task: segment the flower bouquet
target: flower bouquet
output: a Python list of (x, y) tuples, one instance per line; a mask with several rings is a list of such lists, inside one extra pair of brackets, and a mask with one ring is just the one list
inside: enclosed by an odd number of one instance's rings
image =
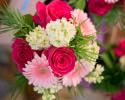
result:
[(29, 85), (32, 85), (35, 91), (42, 95), (43, 100), (52, 100), (56, 98), (54, 94), (55, 94), (63, 88), (76, 88), (82, 81), (82, 80), (86, 81), (90, 83), (94, 83), (98, 82), (100, 83), (103, 78), (101, 75), (104, 69), (100, 65), (96, 65), (96, 60), (98, 57), (99, 52), (99, 48), (96, 42), (96, 31), (94, 26), (91, 21), (88, 17), (86, 13), (81, 10), (77, 9), (72, 9), (66, 2), (59, 0), (55, 0), (47, 5), (39, 1), (36, 5), (36, 15), (33, 16), (29, 15), (21, 15), (19, 12), (13, 11), (7, 8), (1, 10), (4, 16), (0, 16), (0, 22), (4, 25), (0, 32), (13, 31), (14, 33), (14, 41), (12, 45), (12, 55), (13, 59), (16, 64), (19, 71), (24, 77), (23, 78), (27, 80)]

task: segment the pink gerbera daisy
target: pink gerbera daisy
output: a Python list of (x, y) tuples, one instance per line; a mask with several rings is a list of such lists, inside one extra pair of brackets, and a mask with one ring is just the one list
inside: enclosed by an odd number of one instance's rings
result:
[(110, 4), (111, 3), (115, 3), (119, 1), (120, 0), (105, 0), (105, 2)]
[(95, 27), (91, 21), (89, 17), (88, 19), (87, 13), (84, 13), (82, 10), (79, 9), (72, 11), (71, 15), (72, 13), (73, 23), (76, 25), (74, 26), (79, 26), (80, 24), (80, 27), (81, 31), (84, 36), (87, 35), (94, 35), (95, 36), (96, 35), (96, 31)]
[(48, 64), (48, 62), (45, 55), (42, 55), (40, 58), (36, 53), (34, 59), (30, 62), (29, 60), (28, 62), (25, 66), (27, 67), (22, 70), (24, 70), (23, 75), (29, 80), (29, 84), (33, 84), (35, 86), (46, 88), (48, 88), (55, 84), (56, 84), (57, 80), (55, 76), (53, 74), (51, 69)]
[(74, 70), (69, 73), (63, 77), (63, 85), (66, 86), (76, 86), (82, 81), (82, 77), (83, 78), (91, 72), (91, 68), (89, 63), (87, 61), (83, 60), (79, 61), (81, 62), (76, 62), (76, 64)]

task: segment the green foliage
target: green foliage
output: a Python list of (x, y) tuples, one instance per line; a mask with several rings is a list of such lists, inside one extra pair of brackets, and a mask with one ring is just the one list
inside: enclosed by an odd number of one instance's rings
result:
[(88, 60), (91, 61), (95, 58), (93, 58), (94, 56), (92, 55), (97, 55), (92, 51), (94, 50), (91, 50), (90, 46), (89, 48), (90, 41), (94, 40), (94, 36), (83, 36), (80, 30), (80, 27), (77, 28), (77, 33), (75, 37), (70, 43), (70, 47), (71, 47), (75, 50), (76, 54), (78, 60), (83, 59), (83, 58)]
[(119, 12), (121, 12), (121, 8), (117, 7), (114, 7), (110, 12), (106, 14), (105, 19), (106, 23), (110, 24), (108, 25), (113, 25), (115, 22), (116, 24), (117, 18), (119, 16)]
[(69, 4), (73, 7), (77, 9), (85, 9), (86, 5), (86, 0), (69, 0)]
[(94, 22), (97, 26), (101, 26), (100, 25), (102, 22), (103, 18), (100, 16), (98, 16), (94, 14), (92, 15), (93, 17)]
[(118, 58), (116, 58), (114, 53), (113, 50), (114, 46), (109, 46), (111, 47), (108, 47), (107, 51), (101, 55), (97, 62), (99, 63), (97, 64), (101, 64), (103, 65), (105, 70), (104, 71), (102, 75), (104, 76), (104, 78), (100, 84), (96, 84), (95, 87), (96, 88), (100, 89), (107, 92), (114, 92), (124, 87), (125, 86), (124, 83), (125, 78), (124, 75), (125, 77), (125, 72), (120, 69), (120, 66)]
[(17, 37), (21, 37), (19, 36), (24, 37), (26, 37), (24, 36), (30, 32), (28, 31), (31, 31), (34, 27), (34, 23), (33, 23), (31, 15), (28, 15), (22, 16), (21, 13), (17, 12), (19, 11), (14, 11), (9, 8), (0, 8), (0, 12), (3, 14), (0, 16), (0, 23), (5, 26), (2, 28), (0, 28), (0, 33), (6, 32), (9, 31), (15, 31), (15, 36)]
[(28, 80), (20, 73), (19, 75), (18, 73), (14, 79), (15, 83), (10, 90), (11, 94), (11, 98), (12, 100), (16, 100), (16, 97), (27, 88), (28, 82)]
[(120, 7), (118, 6), (116, 6), (105, 15), (103, 16), (98, 16), (94, 14), (92, 14), (94, 22), (97, 26), (97, 27), (101, 25), (99, 24), (103, 23), (101, 22), (104, 21), (106, 22), (106, 24), (111, 25), (115, 24), (118, 20), (119, 22), (118, 17), (121, 15), (119, 14), (123, 12), (122, 11)]

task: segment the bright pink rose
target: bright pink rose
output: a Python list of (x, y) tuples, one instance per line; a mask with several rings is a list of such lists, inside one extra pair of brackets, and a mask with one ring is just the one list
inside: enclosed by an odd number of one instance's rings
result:
[(88, 0), (88, 7), (89, 11), (99, 16), (104, 16), (106, 14), (113, 8), (114, 4), (112, 3), (109, 4), (104, 1), (106, 0)]
[(67, 18), (67, 19), (71, 18), (71, 13), (69, 13), (73, 10), (72, 9), (67, 3), (60, 0), (56, 0), (54, 1), (48, 5), (47, 10), (48, 8), (48, 13), (50, 16), (52, 20), (61, 19), (63, 17)]
[(118, 45), (119, 46), (115, 48), (114, 51), (117, 57), (120, 57), (125, 55), (125, 39), (123, 40), (121, 40)]
[(50, 20), (62, 19), (60, 18), (64, 17), (68, 19), (72, 17), (71, 16), (70, 11), (72, 11), (72, 9), (66, 2), (59, 0), (55, 0), (53, 1), (49, 4), (47, 6), (43, 3), (42, 2), (38, 2), (36, 6), (37, 11), (37, 15), (32, 17), (34, 18), (33, 19), (35, 23), (42, 26), (43, 27), (45, 27), (48, 22), (50, 22)]
[(53, 47), (51, 47), (46, 51), (44, 52), (48, 59), (49, 64), (52, 69), (54, 74), (57, 76), (62, 76), (68, 73), (72, 70), (73, 70), (75, 66), (76, 58), (74, 50), (72, 48), (62, 47), (58, 48), (51, 46)]
[(28, 62), (26, 61), (31, 61), (33, 58), (33, 50), (32, 52), (31, 48), (25, 40), (21, 38), (17, 38), (17, 40), (16, 38), (12, 46), (13, 49), (12, 54), (13, 59), (17, 65), (19, 71), (22, 72), (22, 68), (24, 68), (26, 63)]
[(113, 100), (125, 100), (125, 89), (118, 91), (117, 93), (113, 94), (112, 99)]

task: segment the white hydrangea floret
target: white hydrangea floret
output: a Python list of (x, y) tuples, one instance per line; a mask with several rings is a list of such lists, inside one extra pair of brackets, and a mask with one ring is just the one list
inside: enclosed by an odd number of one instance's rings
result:
[(49, 47), (49, 40), (47, 35), (43, 27), (42, 29), (41, 26), (39, 26), (37, 27), (26, 36), (26, 41), (28, 42), (32, 49), (36, 50), (40, 50), (40, 49)]
[(104, 69), (101, 65), (97, 65), (94, 71), (89, 74), (89, 75), (85, 77), (85, 80), (90, 83), (99, 83), (105, 78), (101, 75), (104, 70)]
[(69, 21), (66, 20), (68, 19), (63, 18), (62, 19), (58, 19), (55, 21), (51, 21), (51, 22), (47, 24), (46, 29), (46, 31), (48, 35), (50, 41), (50, 45), (51, 44), (54, 46), (59, 47), (64, 46), (68, 46), (70, 41), (71, 41), (72, 37), (73, 39), (76, 33), (76, 30), (74, 25)]

